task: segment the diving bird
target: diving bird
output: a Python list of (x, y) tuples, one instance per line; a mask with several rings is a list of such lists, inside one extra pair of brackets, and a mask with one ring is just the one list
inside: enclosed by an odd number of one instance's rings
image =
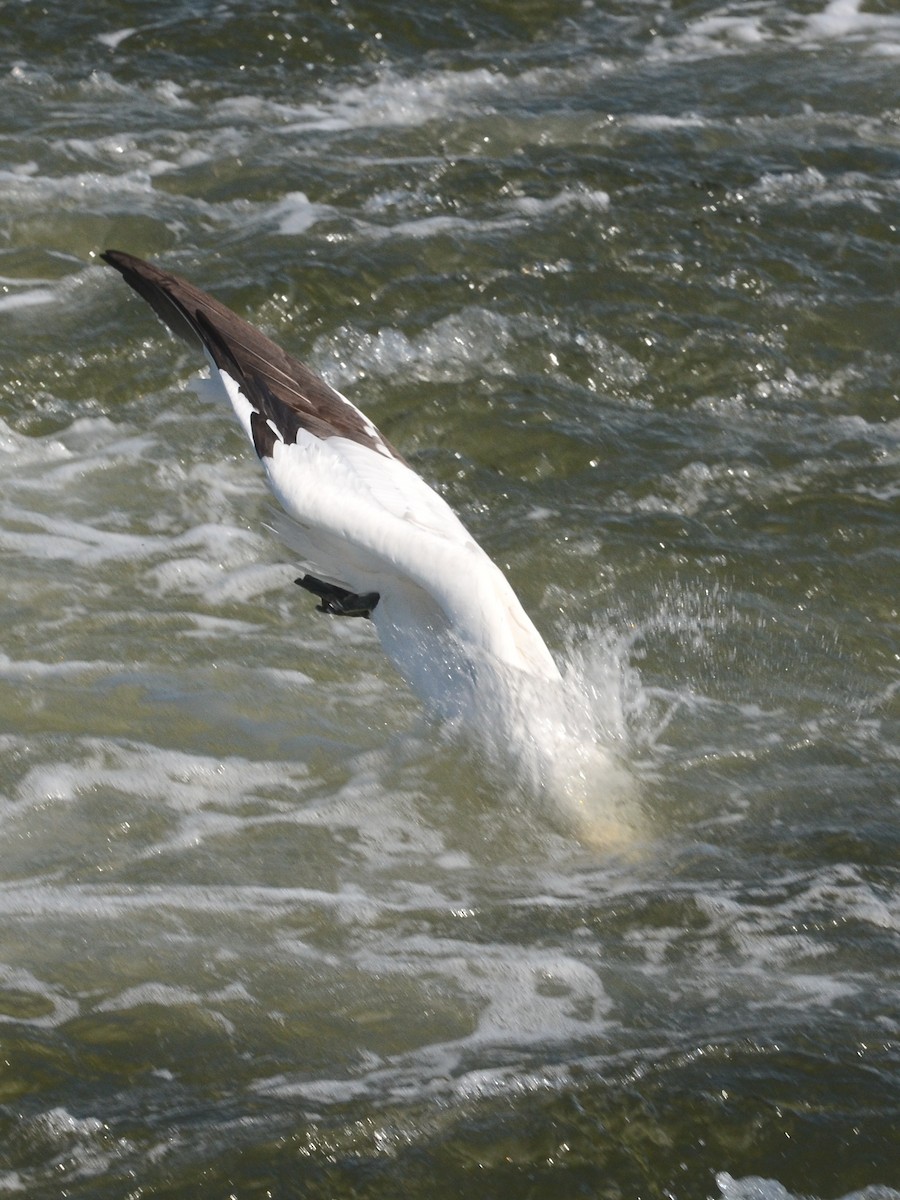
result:
[(525, 694), (535, 698), (561, 683), (561, 675), (546, 645), (503, 574), (467, 530), (446, 502), (414, 471), (363, 412), (311, 370), (217, 300), (180, 277), (126, 253), (110, 249), (101, 256), (148, 302), (171, 331), (204, 349), (213, 379), (219, 381), (265, 470), (269, 485), (286, 513), (276, 530), (298, 556), (306, 572), (297, 582), (317, 597), (319, 610), (337, 616), (371, 618), (386, 654), (429, 707), (440, 715), (463, 716), (487, 697), (507, 713), (521, 713)]

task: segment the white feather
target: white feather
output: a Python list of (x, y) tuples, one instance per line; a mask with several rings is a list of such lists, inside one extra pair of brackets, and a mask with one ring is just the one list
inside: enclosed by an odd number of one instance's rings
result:
[[(313, 573), (357, 593), (378, 592), (381, 598), (371, 615), (385, 650), (421, 696), (442, 711), (456, 711), (490, 662), (555, 683), (561, 678), (553, 659), (501, 571), (484, 553), (446, 502), (403, 462), (389, 453), (343, 437), (320, 438), (300, 429), (295, 443), (286, 444), (278, 434), (271, 455), (262, 459), (272, 490), (291, 520), (275, 527)], [(214, 368), (246, 433), (251, 437), (250, 416), (253, 410), (237, 382), (227, 372)]]
[(398, 458), (369, 419), (347, 400), (230, 310), (186, 281), (123, 252), (111, 250), (103, 254), (174, 332), (205, 345), (213, 381), (223, 389), (251, 443), (259, 451), (271, 488), (283, 507), (275, 526), (314, 577), (360, 595), (379, 593), (370, 615), (385, 650), (416, 691), (440, 714), (462, 718), (491, 758), (513, 768), (513, 783), (523, 782), (549, 796), (586, 839), (605, 843), (617, 800), (631, 785), (619, 785), (615, 765), (595, 740), (587, 693), (569, 669), (564, 682), (549, 652), (502, 573), (487, 557), (443, 499)]

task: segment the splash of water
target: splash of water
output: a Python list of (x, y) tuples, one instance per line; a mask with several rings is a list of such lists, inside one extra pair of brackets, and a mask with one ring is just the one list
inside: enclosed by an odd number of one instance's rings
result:
[(443, 714), (450, 737), (464, 732), (499, 776), (506, 791), (526, 796), (551, 823), (596, 850), (618, 850), (637, 843), (645, 834), (638, 781), (629, 764), (629, 717), (640, 691), (639, 679), (628, 663), (626, 641), (612, 634), (597, 634), (576, 645), (573, 638), (561, 661), (562, 680), (556, 683), (530, 678), (494, 662), (477, 662), (464, 701), (453, 714)]

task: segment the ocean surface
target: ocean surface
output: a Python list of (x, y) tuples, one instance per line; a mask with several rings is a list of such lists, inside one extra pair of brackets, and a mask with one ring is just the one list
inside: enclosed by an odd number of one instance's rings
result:
[[(375, 1200), (765, 1200), (900, 1199), (900, 238), (900, 9), (889, 0), (459, 0), (311, 0), (42, 3), (3, 0), (0, 16), (0, 1197)], [(299, 565), (276, 537), (262, 470), (231, 413), (194, 383), (201, 363), (97, 257), (110, 245), (160, 262), (212, 292), (343, 389), (454, 508), (508, 576), (566, 674), (583, 723), (628, 786), (590, 779), (605, 827), (587, 839), (505, 759), (484, 713), (478, 738), (430, 718), (384, 657), (368, 622), (329, 620), (293, 582)]]

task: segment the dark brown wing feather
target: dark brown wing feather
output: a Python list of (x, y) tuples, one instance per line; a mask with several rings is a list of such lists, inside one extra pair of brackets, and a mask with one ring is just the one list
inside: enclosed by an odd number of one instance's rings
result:
[(121, 273), (127, 283), (149, 303), (160, 318), (178, 336), (205, 347), (218, 367), (234, 379), (256, 413), (251, 423), (254, 443), (260, 458), (271, 454), (276, 436), (271, 427), (276, 427), (285, 443), (294, 443), (300, 428), (322, 439), (335, 436), (348, 438), (375, 450), (401, 457), (355, 407), (306, 366), (214, 298), (182, 278), (124, 252), (108, 249), (101, 257)]

